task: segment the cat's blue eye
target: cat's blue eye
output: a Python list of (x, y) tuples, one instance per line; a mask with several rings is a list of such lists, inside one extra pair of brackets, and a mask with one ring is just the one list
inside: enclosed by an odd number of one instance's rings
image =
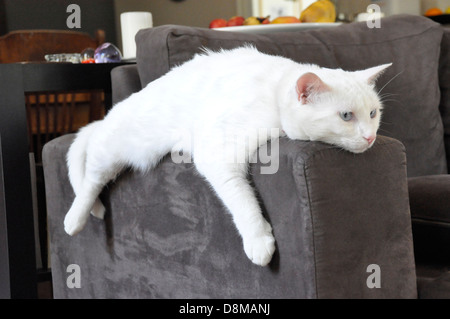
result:
[(373, 118), (371, 119), (375, 118), (377, 114), (377, 110), (375, 109), (371, 111), (370, 114), (370, 118)]
[(347, 121), (348, 121), (352, 120), (353, 116), (353, 113), (351, 112), (340, 112), (340, 116), (342, 120)]

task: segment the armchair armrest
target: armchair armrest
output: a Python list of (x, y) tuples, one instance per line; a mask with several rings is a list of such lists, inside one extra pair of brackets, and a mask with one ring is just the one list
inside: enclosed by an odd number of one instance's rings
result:
[(112, 97), (113, 105), (123, 100), (129, 96), (133, 93), (140, 91), (142, 89), (137, 67), (135, 64), (130, 65), (125, 65), (114, 68), (111, 72), (112, 90), (113, 94)]
[[(241, 240), (228, 214), (207, 183), (196, 173), (192, 164), (175, 164), (168, 157), (155, 169), (145, 174), (125, 172), (106, 188), (101, 197), (108, 210), (104, 221), (91, 217), (84, 230), (73, 238), (63, 233), (63, 219), (73, 200), (73, 193), (67, 177), (65, 155), (74, 136), (66, 135), (50, 142), (45, 146), (43, 158), (46, 184), (54, 294), (55, 298), (311, 298), (413, 298), (417, 296), (406, 173), (406, 164), (404, 148), (399, 141), (380, 136), (373, 147), (363, 154), (355, 155), (321, 143), (279, 139), (278, 168), (276, 174), (261, 174), (262, 162), (251, 165), (251, 176), (275, 235), (277, 250), (268, 267), (258, 267), (250, 262), (243, 251)], [(81, 288), (71, 289), (66, 286), (67, 268), (71, 264), (79, 264), (81, 275)], [(381, 284), (380, 288), (371, 288), (366, 283), (374, 278)], [(378, 273), (368, 266), (378, 265)]]
[[(254, 173), (253, 177), (271, 221), (277, 241), (280, 267), (285, 266), (295, 269), (295, 278), (303, 282), (310, 295), (320, 298), (416, 298), (416, 282), (406, 172), (406, 157), (403, 145), (399, 141), (379, 135), (374, 146), (365, 153), (357, 155), (320, 143), (296, 142), (280, 139), (280, 168), (278, 173), (273, 175), (261, 175)], [(382, 281), (380, 289), (369, 289), (365, 282), (370, 274), (368, 266), (374, 264), (380, 267)]]

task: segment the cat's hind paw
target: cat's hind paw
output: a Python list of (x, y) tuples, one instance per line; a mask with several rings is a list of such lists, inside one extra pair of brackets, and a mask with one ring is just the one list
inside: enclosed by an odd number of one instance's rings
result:
[(261, 266), (265, 266), (271, 261), (273, 254), (275, 250), (275, 241), (274, 237), (270, 234), (263, 235), (257, 236), (244, 241), (244, 250), (249, 259), (255, 264)]
[(104, 217), (106, 210), (105, 208), (99, 199), (97, 199), (94, 204), (90, 213), (95, 217), (99, 219), (104, 219)]

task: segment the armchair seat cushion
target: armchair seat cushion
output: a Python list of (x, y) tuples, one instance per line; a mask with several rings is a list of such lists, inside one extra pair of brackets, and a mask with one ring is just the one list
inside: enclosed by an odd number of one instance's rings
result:
[(431, 223), (441, 224), (444, 227), (449, 227), (450, 232), (450, 196), (449, 192), (450, 188), (450, 175), (446, 174), (444, 175), (436, 175), (416, 177), (408, 179), (408, 185), (410, 197), (411, 213), (413, 219), (427, 221)]
[(448, 248), (450, 241), (450, 175), (440, 175), (417, 177), (408, 179), (408, 185), (410, 201), (410, 208), (412, 219), (414, 241), (415, 257), (417, 262), (421, 263), (425, 262), (429, 263), (431, 262), (446, 263), (450, 262), (450, 251)]
[(418, 293), (420, 299), (450, 299), (450, 271), (448, 271), (443, 273), (439, 276), (430, 280), (424, 281), (418, 281)]

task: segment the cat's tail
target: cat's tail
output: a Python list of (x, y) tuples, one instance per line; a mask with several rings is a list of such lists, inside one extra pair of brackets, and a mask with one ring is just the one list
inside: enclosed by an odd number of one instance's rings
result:
[[(77, 134), (75, 139), (71, 145), (67, 154), (66, 160), (67, 162), (69, 180), (76, 196), (82, 187), (85, 176), (86, 159), (88, 142), (97, 126), (100, 124), (100, 120), (89, 124), (81, 129)], [(91, 214), (102, 219), (104, 215), (105, 211), (104, 207), (98, 198), (92, 209)]]

